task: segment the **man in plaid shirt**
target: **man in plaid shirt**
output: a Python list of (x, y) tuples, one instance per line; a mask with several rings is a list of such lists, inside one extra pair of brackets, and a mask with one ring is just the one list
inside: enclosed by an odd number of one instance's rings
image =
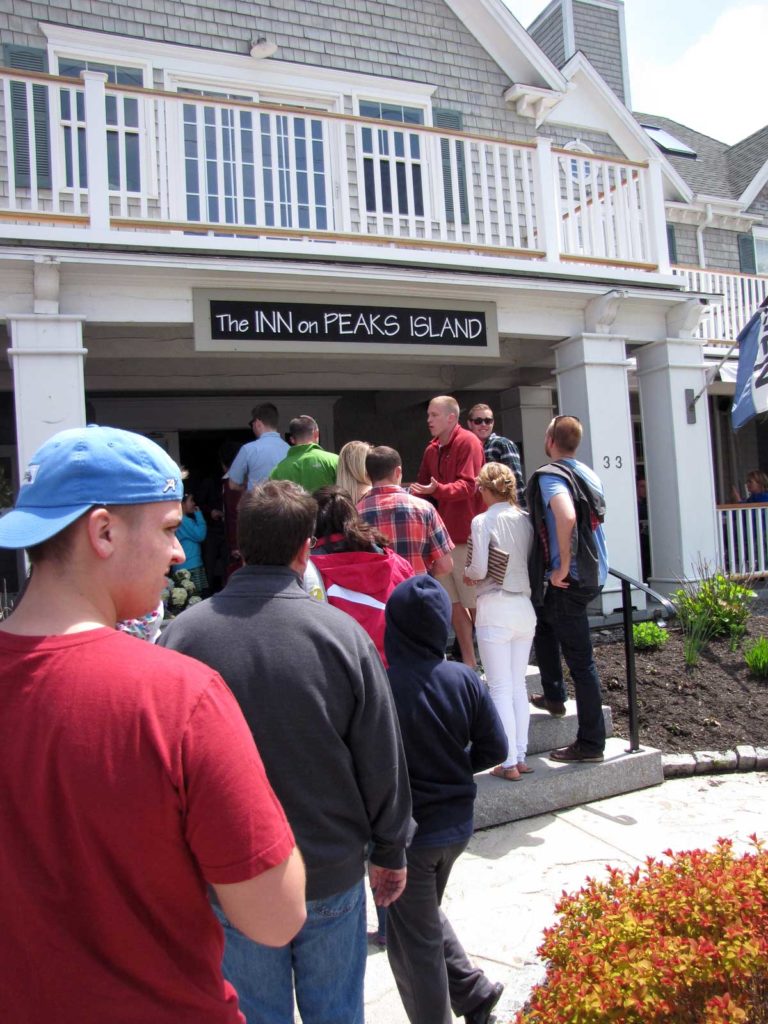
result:
[(372, 483), (371, 491), (359, 501), (357, 508), (362, 519), (373, 526), (390, 539), (392, 548), (412, 565), (416, 573), (430, 572), (433, 576), (446, 575), (454, 567), (451, 552), (454, 546), (436, 509), (427, 501), (411, 495), (401, 486), (402, 474), (401, 457), (396, 450), (383, 446), (373, 447), (366, 458), (366, 471)]
[(526, 509), (526, 488), (519, 451), (514, 442), (493, 432), (494, 418), (493, 410), (486, 404), (477, 404), (469, 410), (467, 428), (474, 433), (483, 444), (486, 463), (497, 462), (504, 464), (514, 473), (517, 486), (517, 501), (521, 508)]

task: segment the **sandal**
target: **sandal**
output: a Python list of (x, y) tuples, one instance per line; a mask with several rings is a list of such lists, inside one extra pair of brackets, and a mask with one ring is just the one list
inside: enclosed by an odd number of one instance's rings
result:
[(516, 766), (503, 767), (502, 765), (498, 765), (490, 770), (490, 774), (496, 777), (509, 781), (521, 781), (521, 774)]
[(525, 762), (518, 762), (516, 767), (520, 775), (533, 773), (535, 769), (529, 768)]

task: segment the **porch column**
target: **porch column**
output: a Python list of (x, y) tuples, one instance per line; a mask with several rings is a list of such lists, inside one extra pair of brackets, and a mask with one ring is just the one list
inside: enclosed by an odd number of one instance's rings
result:
[[(576, 415), (581, 421), (585, 433), (576, 457), (595, 470), (604, 485), (606, 501), (605, 529), (610, 566), (636, 579), (641, 579), (633, 438), (627, 378), (628, 364), (624, 337), (608, 333), (583, 333), (555, 346), (557, 382), (560, 414)], [(602, 597), (603, 610), (607, 613), (621, 607), (620, 582), (609, 575)], [(644, 606), (641, 595), (633, 591), (633, 603), (638, 607)]]
[(69, 315), (28, 314), (8, 317), (11, 343), (8, 353), (13, 372), (18, 459), (22, 475), (31, 456), (43, 442), (61, 429), (85, 426), (84, 373), (84, 359), (87, 351), (82, 344), (82, 317)]
[(651, 586), (665, 594), (677, 588), (681, 578), (696, 576), (698, 567), (703, 561), (714, 567), (718, 560), (718, 519), (716, 510), (707, 396), (705, 390), (691, 410), (688, 401), (705, 387), (705, 373), (701, 342), (690, 337), (651, 342), (636, 349), (640, 403), (643, 432), (652, 559)]
[(554, 414), (553, 401), (553, 389), (536, 386), (522, 386), (509, 389), (500, 393), (500, 408), (496, 410), (498, 432), (515, 441), (520, 442), (524, 473), (526, 482), (530, 473), (545, 461), (544, 444), (544, 436), (546, 429)]

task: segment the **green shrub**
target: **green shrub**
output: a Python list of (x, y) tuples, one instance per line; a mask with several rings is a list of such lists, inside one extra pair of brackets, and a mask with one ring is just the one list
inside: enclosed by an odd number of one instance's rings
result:
[[(753, 590), (730, 579), (721, 572), (709, 574), (705, 567), (700, 580), (685, 581), (682, 587), (670, 596), (676, 607), (681, 624), (686, 634), (696, 631), (707, 634), (707, 638), (727, 638), (734, 647), (745, 633), (750, 611), (750, 604), (756, 595)], [(705, 628), (701, 620), (707, 624)]]
[(719, 839), (713, 851), (665, 852), (665, 860), (649, 858), (644, 866), (631, 872), (610, 868), (607, 881), (589, 880), (576, 895), (563, 895), (556, 907), (561, 919), (545, 932), (538, 954), (548, 963), (545, 981), (533, 989), (527, 1004), (515, 1019), (516, 1024), (764, 1024), (768, 1021), (768, 850), (752, 835), (753, 851), (735, 857), (730, 839)]
[(633, 638), (636, 649), (641, 650), (658, 650), (668, 641), (669, 637), (667, 629), (653, 621), (646, 621), (633, 625)]
[(760, 637), (745, 649), (745, 661), (751, 672), (756, 676), (762, 679), (768, 678), (768, 638), (764, 637)]

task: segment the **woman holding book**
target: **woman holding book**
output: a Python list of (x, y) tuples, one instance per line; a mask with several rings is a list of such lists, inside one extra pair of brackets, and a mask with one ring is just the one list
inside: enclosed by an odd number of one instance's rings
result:
[(509, 781), (517, 781), (532, 770), (525, 765), (530, 712), (525, 678), (531, 644), (535, 632), (536, 616), (531, 602), (527, 563), (533, 540), (532, 528), (527, 514), (518, 506), (514, 473), (504, 464), (492, 462), (483, 466), (477, 479), (478, 489), (488, 510), (473, 519), (464, 582), (478, 587), (476, 626), (478, 645), (491, 696), (504, 726), (508, 742), (507, 756), (502, 764), (492, 769), (491, 774)]

